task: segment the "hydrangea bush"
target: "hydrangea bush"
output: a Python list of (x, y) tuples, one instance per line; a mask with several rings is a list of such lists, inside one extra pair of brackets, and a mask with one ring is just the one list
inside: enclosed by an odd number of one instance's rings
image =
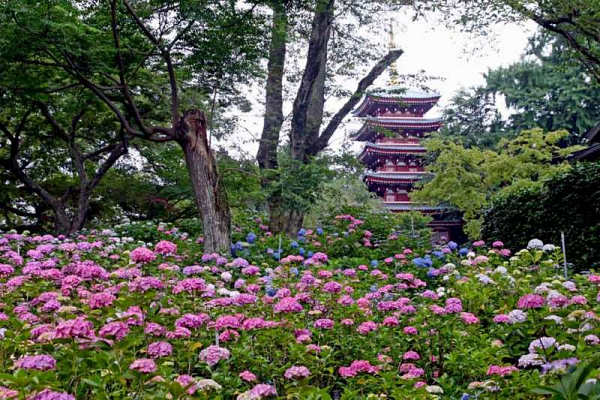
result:
[[(259, 219), (240, 231), (231, 255), (202, 254), (202, 240), (166, 226), (142, 226), (143, 237), (156, 239), (151, 243), (137, 241), (135, 225), (87, 233), (74, 238), (4, 234), (0, 238), (0, 398), (57, 399), (90, 398), (225, 398), (254, 399), (271, 397), (352, 399), (372, 397), (405, 398), (539, 398), (540, 386), (560, 385), (572, 370), (592, 362), (600, 344), (598, 297), (600, 275), (561, 277), (559, 249), (533, 240), (528, 248), (513, 254), (500, 242), (476, 242), (465, 248), (450, 242), (435, 246), (411, 247), (419, 240), (406, 241), (398, 232), (371, 233), (360, 218), (342, 214), (326, 227), (299, 231), (297, 239), (279, 241)], [(588, 367), (579, 386), (594, 388), (597, 369)], [(344, 257), (342, 249), (352, 249)]]

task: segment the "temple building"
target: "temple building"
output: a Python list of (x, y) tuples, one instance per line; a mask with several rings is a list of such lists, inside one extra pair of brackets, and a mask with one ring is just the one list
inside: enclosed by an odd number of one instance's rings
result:
[[(354, 136), (353, 140), (366, 142), (358, 158), (368, 168), (362, 177), (370, 192), (376, 193), (382, 200), (384, 207), (393, 212), (403, 212), (413, 210), (420, 211), (431, 215), (434, 219), (430, 224), (434, 232), (434, 241), (444, 237), (455, 240), (462, 236), (461, 229), (461, 219), (445, 208), (414, 203), (410, 197), (414, 184), (427, 175), (424, 166), (424, 156), (426, 151), (421, 142), (429, 134), (438, 130), (442, 124), (441, 118), (428, 118), (424, 116), (440, 99), (439, 93), (407, 90), (397, 84), (396, 65), (392, 65), (390, 73), (390, 86), (369, 92), (354, 112), (354, 116), (362, 119), (363, 125)], [(389, 43), (393, 45), (393, 35)]]

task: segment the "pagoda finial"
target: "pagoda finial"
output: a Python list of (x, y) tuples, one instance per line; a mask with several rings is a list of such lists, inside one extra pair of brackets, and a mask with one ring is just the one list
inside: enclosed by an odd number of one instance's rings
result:
[[(389, 80), (389, 84), (392, 85), (397, 85), (398, 83), (398, 74), (395, 60), (390, 66)], [(392, 20), (390, 23), (389, 36), (388, 49), (391, 51), (396, 49), (396, 45), (394, 37), (393, 24)]]

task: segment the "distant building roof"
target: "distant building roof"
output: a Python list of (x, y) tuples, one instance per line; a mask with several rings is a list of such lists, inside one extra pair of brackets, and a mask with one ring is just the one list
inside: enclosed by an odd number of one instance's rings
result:
[(438, 99), (441, 97), (438, 91), (425, 91), (410, 89), (400, 85), (390, 85), (380, 88), (376, 88), (370, 92), (371, 95), (382, 96), (387, 96), (396, 97), (410, 99)]

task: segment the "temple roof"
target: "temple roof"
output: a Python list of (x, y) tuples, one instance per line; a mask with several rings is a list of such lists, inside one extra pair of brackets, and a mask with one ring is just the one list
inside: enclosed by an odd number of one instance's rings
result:
[(384, 155), (407, 154), (421, 154), (425, 153), (426, 149), (419, 145), (404, 145), (392, 144), (388, 145), (376, 144), (367, 142), (358, 157), (359, 160), (362, 160), (371, 155)]
[(363, 180), (367, 180), (373, 182), (379, 182), (383, 183), (388, 182), (412, 182), (417, 181), (421, 179), (425, 176), (431, 174), (427, 172), (384, 172), (368, 171), (363, 174)]
[(366, 94), (362, 101), (353, 113), (355, 116), (362, 117), (372, 115), (378, 109), (382, 107), (388, 107), (391, 105), (404, 105), (408, 107), (415, 107), (419, 108), (421, 113), (427, 112), (440, 99), (440, 93), (432, 91), (428, 92), (413, 90), (407, 90), (399, 85), (393, 85), (376, 89)]
[(383, 202), (384, 208), (394, 211), (408, 211), (412, 210), (419, 211), (440, 211), (444, 209), (443, 207), (426, 205), (413, 203), (409, 202)]
[(372, 90), (369, 94), (376, 95), (374, 96), (390, 97), (406, 99), (417, 99), (421, 100), (425, 99), (429, 99), (437, 101), (441, 97), (438, 91), (424, 91), (409, 89), (400, 85), (389, 85), (384, 87)]
[(363, 125), (354, 136), (353, 139), (359, 141), (366, 141), (371, 140), (376, 132), (378, 127), (391, 130), (416, 130), (424, 132), (432, 132), (438, 130), (442, 125), (442, 118), (417, 118), (407, 117), (383, 116), (381, 117), (368, 117), (364, 118), (365, 123)]

